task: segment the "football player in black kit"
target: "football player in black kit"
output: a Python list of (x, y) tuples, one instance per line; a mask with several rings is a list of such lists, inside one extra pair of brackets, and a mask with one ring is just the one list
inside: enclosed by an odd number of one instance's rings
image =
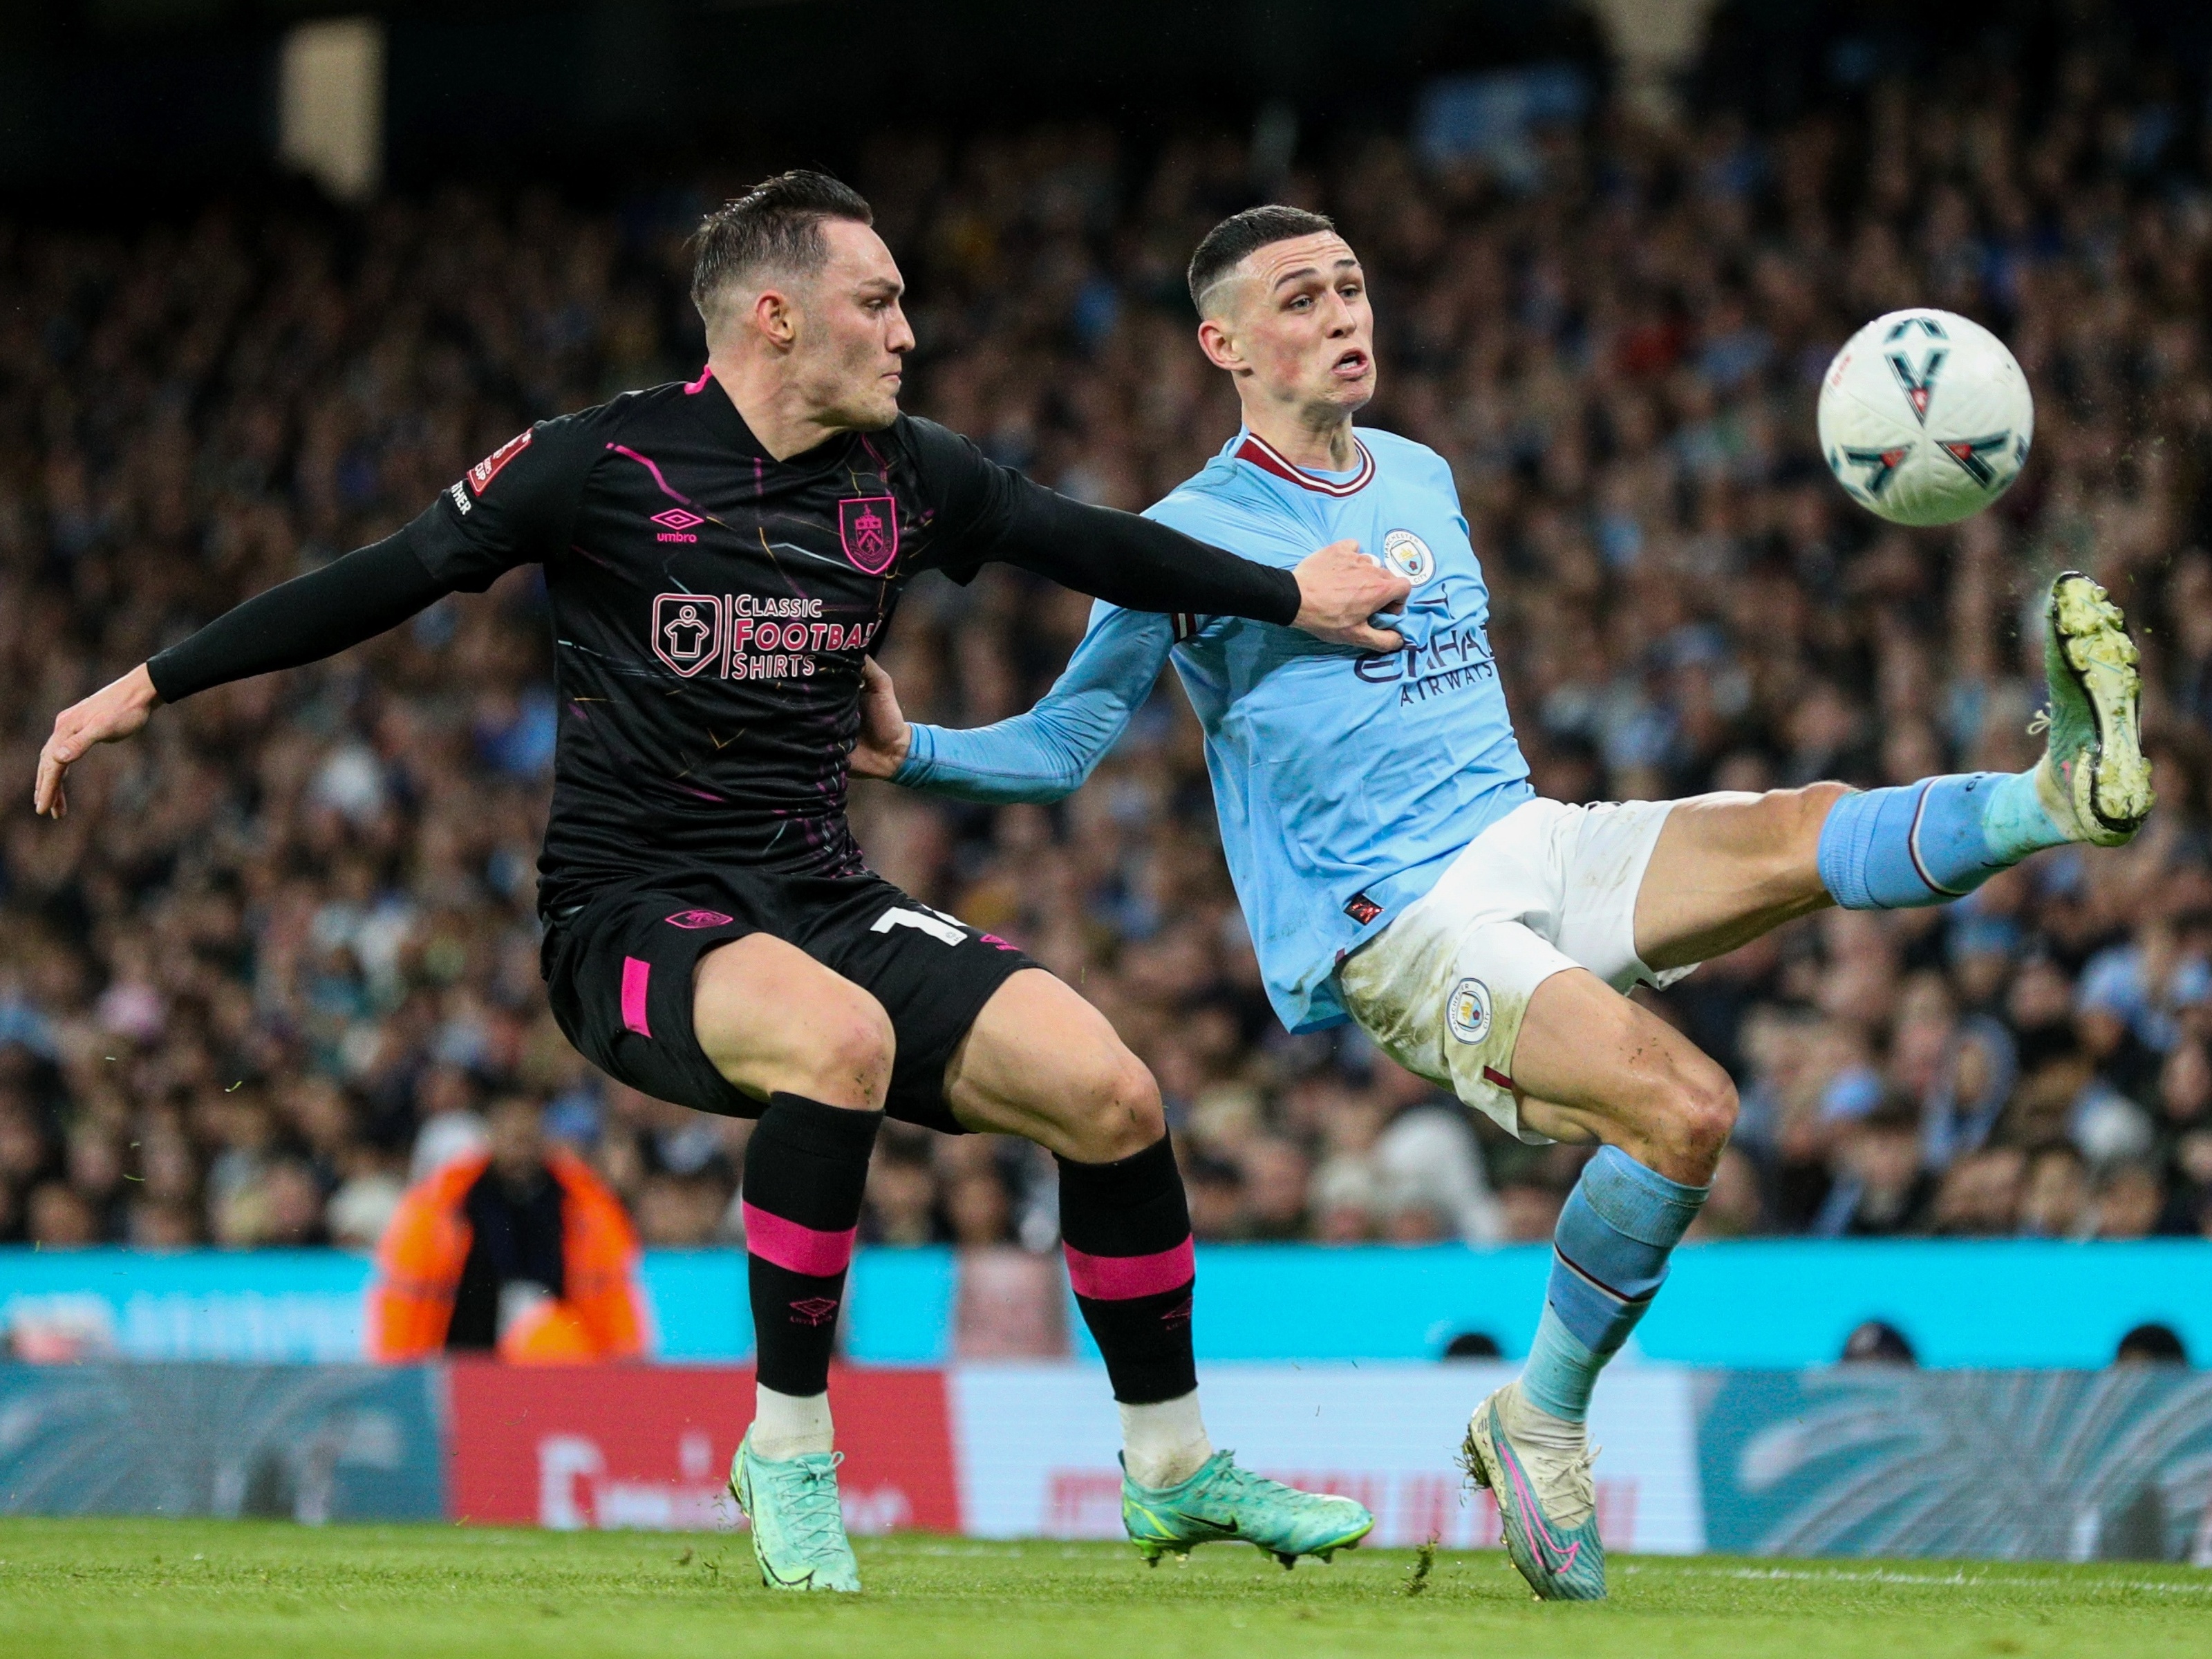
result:
[(701, 231), (692, 295), (706, 323), (709, 361), (701, 375), (535, 425), (476, 465), (400, 532), (247, 601), (60, 715), (40, 759), (34, 806), (60, 817), (64, 770), (94, 745), (137, 732), (156, 706), (219, 684), (319, 659), (389, 629), (452, 591), (481, 591), (518, 564), (543, 565), (556, 633), (560, 731), (539, 895), (549, 999), (563, 1030), (602, 1070), (655, 1097), (757, 1119), (742, 1179), (759, 1396), (731, 1475), (766, 1583), (787, 1589), (858, 1589), (837, 1497), (826, 1378), (872, 1146), (884, 1113), (944, 1130), (1018, 1133), (1057, 1155), (1069, 1277), (1105, 1361), (1125, 1426), (1124, 1519), (1145, 1556), (1236, 1536), (1291, 1561), (1356, 1543), (1372, 1522), (1360, 1504), (1260, 1480), (1210, 1446), (1198, 1409), (1190, 1328), (1194, 1274), (1188, 1218), (1155, 1083), (1097, 1010), (1012, 946), (921, 904), (866, 869), (844, 813), (864, 665), (910, 575), (933, 567), (963, 582), (998, 559), (1128, 608), (1244, 616), (1299, 627), (1352, 649), (1393, 650), (1399, 636), (1370, 625), (1407, 587), (1346, 542), (1320, 550), (1291, 572), (1249, 562), (1142, 519), (1066, 500), (988, 460), (963, 437), (897, 410), (902, 355), (913, 348), (898, 270), (858, 194), (822, 173), (781, 174), (708, 216)]

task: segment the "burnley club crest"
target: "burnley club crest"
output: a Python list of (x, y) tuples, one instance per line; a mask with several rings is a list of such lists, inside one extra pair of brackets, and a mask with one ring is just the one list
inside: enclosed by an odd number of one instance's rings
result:
[(893, 496), (883, 495), (842, 499), (838, 504), (840, 539), (846, 556), (855, 566), (870, 575), (880, 575), (896, 559), (898, 544), (896, 503)]

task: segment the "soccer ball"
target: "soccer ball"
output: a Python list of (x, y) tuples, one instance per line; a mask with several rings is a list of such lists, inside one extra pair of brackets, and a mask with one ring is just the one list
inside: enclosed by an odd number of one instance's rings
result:
[(2030, 451), (2034, 404), (2025, 376), (2009, 350), (1994, 334), (1967, 319), (1941, 310), (1915, 308), (1887, 313), (1863, 327), (1840, 350), (1824, 377), (1818, 401), (1818, 434), (1828, 466), (1848, 493), (1877, 515), (1898, 524), (1922, 526), (1951, 524), (1985, 507), (2004, 493), (2018, 476)]

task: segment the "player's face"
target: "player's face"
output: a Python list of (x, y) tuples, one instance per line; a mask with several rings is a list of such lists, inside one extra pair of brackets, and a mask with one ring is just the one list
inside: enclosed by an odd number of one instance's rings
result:
[(1354, 410), (1372, 399), (1376, 386), (1372, 318), (1363, 271), (1348, 243), (1332, 231), (1271, 244), (1249, 255), (1229, 296), (1224, 344), (1240, 362), (1223, 366), (1246, 369), (1271, 401), (1310, 407), (1320, 404)]
[(871, 228), (848, 221), (829, 221), (822, 226), (830, 252), (824, 270), (809, 285), (800, 304), (804, 318), (793, 366), (809, 402), (828, 416), (830, 425), (873, 431), (889, 426), (897, 415), (903, 355), (914, 348), (915, 337), (902, 309), (902, 279), (888, 248)]

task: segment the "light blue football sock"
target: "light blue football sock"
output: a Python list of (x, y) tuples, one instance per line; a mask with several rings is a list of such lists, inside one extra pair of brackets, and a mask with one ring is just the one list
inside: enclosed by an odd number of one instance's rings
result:
[(1851, 793), (1836, 801), (1822, 827), (1817, 857), (1822, 883), (1841, 907), (1850, 909), (1922, 908), (1960, 897), (2039, 849), (2064, 844), (2068, 839), (2038, 799), (2033, 771), (2017, 774), (1979, 773), (1936, 777), (1909, 785)]
[(1669, 1255), (1705, 1202), (1711, 1188), (1679, 1183), (1646, 1167), (1616, 1147), (1605, 1146), (1590, 1160), (1567, 1200), (1555, 1231), (1553, 1259), (1545, 1309), (1519, 1384), (1524, 1398), (1553, 1416), (1582, 1422), (1597, 1374), (1626, 1341), (1666, 1277)]

